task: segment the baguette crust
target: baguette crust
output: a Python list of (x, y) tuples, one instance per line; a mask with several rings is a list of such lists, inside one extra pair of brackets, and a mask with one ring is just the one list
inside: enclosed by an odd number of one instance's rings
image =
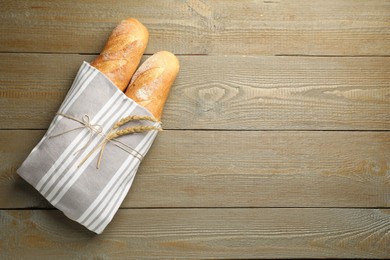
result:
[(144, 26), (136, 19), (131, 18), (122, 21), (113, 31), (108, 40), (102, 52), (91, 64), (93, 66), (99, 70), (109, 78), (121, 91), (125, 90), (142, 57), (147, 45), (148, 39), (148, 32), (145, 26)]
[(162, 112), (171, 87), (179, 71), (179, 61), (172, 53), (165, 51), (161, 51), (154, 54), (143, 63), (135, 73), (125, 93), (129, 97), (139, 104), (143, 106), (147, 109), (159, 120), (161, 119)]

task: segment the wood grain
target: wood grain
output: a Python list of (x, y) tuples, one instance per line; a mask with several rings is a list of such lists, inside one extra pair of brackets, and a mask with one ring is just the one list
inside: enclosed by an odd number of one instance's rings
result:
[[(390, 258), (390, 1), (382, 0), (359, 1), (351, 0), (266, 0), (262, 1), (202, 0), (131, 1), (75, 0), (64, 1), (24, 0), (20, 1), (2, 0), (0, 7), (0, 259), (159, 259), (320, 258)], [(181, 71), (166, 105), (163, 118), (164, 131), (160, 133), (138, 172), (132, 188), (112, 222), (102, 235), (96, 236), (55, 209), (33, 188), (16, 174), (16, 170), (41, 138), (66, 94), (82, 61), (90, 61), (99, 53), (112, 30), (120, 20), (129, 17), (136, 17), (150, 30), (150, 42), (146, 51), (148, 55), (164, 49), (180, 55)]]
[(346, 209), (269, 209), (243, 209), (121, 209), (102, 235), (97, 236), (63, 216), (61, 212), (50, 210), (26, 210), (0, 211), (1, 245), (0, 255), (4, 258), (16, 258), (63, 259), (121, 259), (125, 258), (138, 259), (191, 259), (250, 258), (308, 257), (335, 258), (347, 257), (352, 258), (386, 258), (390, 256), (390, 210)]
[[(376, 58), (306, 57), (184, 56), (180, 56), (181, 69), (163, 113), (164, 129), (197, 129), (304, 130), (390, 130), (390, 58), (380, 57)], [(84, 55), (2, 54), (0, 56), (0, 129), (46, 129), (61, 103), (74, 78), (82, 60), (91, 61), (95, 56)]]
[[(390, 207), (390, 132), (294, 132), (218, 131), (165, 131), (160, 133), (149, 153), (142, 163), (132, 187), (122, 207)], [(0, 131), (0, 161), (4, 162), (0, 166), (0, 208), (49, 207), (44, 199), (14, 172), (43, 134), (43, 131), (14, 131)]]
[(204, 0), (170, 1), (134, 1), (118, 0), (108, 4), (103, 0), (81, 2), (77, 0), (63, 1), (26, 0), (22, 1), (3, 0), (0, 6), (0, 52), (51, 52), (74, 53), (99, 53), (111, 31), (120, 20), (129, 17), (136, 17), (150, 29), (150, 42), (146, 53), (150, 54), (160, 50), (169, 50), (179, 54), (239, 54), (262, 55), (390, 55), (390, 6), (388, 1), (378, 0), (369, 1), (339, 0), (323, 1), (319, 0), (295, 1), (210, 1)]

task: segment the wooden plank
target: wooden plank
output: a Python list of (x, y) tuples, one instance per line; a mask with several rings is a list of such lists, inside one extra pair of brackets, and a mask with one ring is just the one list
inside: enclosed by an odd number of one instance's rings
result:
[(78, 53), (99, 53), (110, 32), (120, 20), (129, 17), (136, 17), (150, 29), (150, 42), (146, 53), (152, 53), (164, 49), (183, 54), (224, 54), (297, 55), (390, 55), (390, 6), (388, 1), (378, 0), (363, 1), (345, 0), (341, 1), (337, 0), (323, 1), (319, 0), (295, 1), (200, 1), (196, 0), (178, 1), (173, 0), (165, 1), (133, 1), (121, 0), (109, 2), (102, 0), (83, 2), (77, 0), (63, 1), (26, 0), (22, 1), (5, 0), (0, 4), (0, 52), (55, 52)]
[[(143, 162), (131, 189), (122, 207), (390, 207), (390, 132), (288, 132), (224, 131), (165, 131), (160, 133), (149, 153)], [(43, 131), (14, 131), (0, 131), (0, 208), (48, 207), (48, 205), (42, 197), (17, 175), (15, 171), (44, 133)]]
[(24, 210), (0, 211), (0, 228), (1, 254), (2, 258), (18, 258), (61, 259), (98, 258), (121, 259), (125, 256), (132, 259), (172, 259), (187, 258), (191, 259), (252, 258), (311, 257), (334, 258), (346, 257), (351, 258), (387, 258), (390, 254), (390, 210), (372, 209), (327, 209), (271, 208), (253, 209), (244, 208), (236, 209), (121, 209), (102, 235), (97, 236), (67, 218), (58, 211), (36, 210)]
[[(174, 85), (164, 112), (163, 120), (165, 129), (225, 129), (278, 130), (282, 129), (327, 130), (390, 130), (390, 58), (383, 58), (288, 57), (200, 56), (180, 56), (181, 71)], [(95, 56), (81, 55), (4, 54), (0, 55), (0, 129), (46, 129), (70, 86), (83, 59), (89, 61)]]

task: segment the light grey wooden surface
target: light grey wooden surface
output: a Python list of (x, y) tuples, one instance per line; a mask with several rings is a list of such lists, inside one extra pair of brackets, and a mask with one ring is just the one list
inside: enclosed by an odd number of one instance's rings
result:
[(389, 2), (385, 0), (365, 0), (356, 2), (355, 0), (302, 0), (296, 1), (266, 0), (262, 1), (244, 0), (239, 1), (229, 0), (208, 1), (192, 0), (181, 1), (175, 0), (164, 0), (135, 1), (119, 0), (108, 3), (104, 0), (86, 1), (73, 0), (52, 2), (41, 0), (18, 1), (6, 0), (2, 2), (0, 50), (9, 52), (99, 53), (112, 29), (120, 20), (134, 15), (147, 26), (150, 32), (150, 41), (146, 53), (150, 54), (163, 49), (171, 50), (177, 54), (211, 54), (280, 55), (389, 55), (390, 30), (389, 25)]
[[(158, 135), (153, 146), (142, 164), (132, 187), (121, 207), (184, 207), (363, 207), (370, 208), (390, 206), (389, 197), (389, 184), (390, 132), (310, 131), (198, 131), (166, 130)], [(45, 131), (37, 130), (1, 130), (0, 141), (8, 150), (0, 153), (0, 159), (4, 162), (0, 167), (0, 208), (46, 208), (50, 206), (41, 195), (14, 173), (16, 169), (43, 135)]]
[[(179, 56), (181, 70), (164, 111), (163, 120), (165, 129), (279, 130), (390, 130), (390, 59), (386, 57), (305, 57), (233, 56)], [(57, 110), (74, 78), (78, 68), (83, 60), (91, 61), (95, 55), (55, 54), (8, 54), (0, 54), (0, 90), (1, 104), (4, 109), (0, 114), (0, 128), (5, 129), (39, 129), (46, 128)]]
[[(315, 257), (350, 258), (390, 258), (390, 1), (319, 1), (230, 1), (226, 0), (114, 1), (6, 1), (0, 3), (0, 257), (8, 259), (124, 259), (177, 258), (210, 259)], [(109, 33), (120, 20), (129, 17), (136, 17), (148, 27), (151, 34), (146, 56), (160, 50), (169, 50), (179, 55), (181, 71), (174, 85), (163, 115), (164, 132), (160, 133), (153, 147), (143, 162), (129, 193), (113, 221), (102, 235), (97, 236), (63, 216), (17, 175), (15, 171), (44, 133), (67, 92), (82, 60), (91, 61), (102, 48)]]
[(291, 208), (190, 208), (166, 209), (121, 209), (108, 229), (101, 235), (97, 236), (85, 230), (81, 230), (79, 225), (63, 216), (60, 212), (51, 210), (4, 210), (0, 211), (0, 222), (4, 230), (0, 237), (4, 237), (2, 254), (17, 258), (96, 259), (157, 258), (175, 259), (200, 258), (255, 258), (259, 257), (274, 258), (289, 257), (354, 258), (358, 257), (373, 258), (384, 258), (389, 256), (390, 235), (388, 231), (389, 227), (390, 211), (385, 209)]

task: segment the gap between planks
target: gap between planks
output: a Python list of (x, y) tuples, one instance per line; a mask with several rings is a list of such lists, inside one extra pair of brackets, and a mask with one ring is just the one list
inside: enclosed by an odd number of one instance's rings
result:
[[(0, 51), (0, 54), (24, 54), (28, 55), (30, 54), (49, 55), (83, 55), (87, 56), (92, 55), (99, 55), (100, 53), (93, 52), (89, 53), (88, 52), (80, 53), (57, 52), (37, 52), (31, 51), (27, 52), (17, 51), (19, 52), (9, 51)], [(179, 56), (210, 56), (209, 54), (205, 54), (199, 53), (200, 54), (193, 53), (183, 54), (179, 53), (174, 55)], [(146, 56), (150, 56), (154, 54), (155, 53), (145, 53), (142, 55)], [(277, 55), (258, 55), (261, 56), (279, 56)], [(212, 55), (215, 56), (227, 56), (225, 55)], [(238, 56), (236, 55), (230, 55), (233, 56)], [(255, 56), (259, 56), (257, 55), (252, 55)]]
[[(385, 133), (390, 131), (390, 130), (367, 130), (361, 129), (363, 130), (351, 129), (343, 129), (339, 130), (335, 129), (299, 129), (301, 130), (293, 129), (279, 129), (281, 130), (275, 129), (183, 129), (167, 128), (163, 128), (164, 131), (178, 131), (199, 132), (197, 131), (206, 132), (208, 131), (213, 132), (362, 132)], [(39, 129), (31, 128), (0, 128), (0, 131), (47, 131), (47, 128), (37, 128)]]
[[(222, 57), (231, 56), (242, 56), (265, 57), (305, 57), (322, 58), (320, 57), (329, 58), (338, 58), (336, 57), (345, 58), (351, 58), (355, 57), (362, 58), (385, 58), (390, 57), (390, 55), (358, 55), (360, 54), (352, 55), (337, 55), (331, 54), (327, 55), (319, 54), (274, 54), (248, 54), (250, 55), (245, 54), (239, 55), (241, 54), (215, 54), (193, 53), (177, 53), (176, 56), (224, 56)], [(62, 52), (36, 52), (32, 51), (26, 52), (18, 51), (20, 52), (8, 51), (0, 51), (0, 54), (24, 54), (29, 55), (29, 54), (52, 55), (79, 55), (83, 56), (94, 55), (98, 55), (101, 53), (92, 52), (90, 53), (86, 52), (82, 53)], [(150, 56), (155, 53), (144, 53), (143, 56)]]
[[(189, 209), (187, 210), (200, 209), (346, 209), (344, 210), (353, 209), (369, 210), (378, 209), (389, 210), (390, 207), (345, 207), (335, 206), (331, 207), (327, 206), (323, 207), (311, 207), (297, 206), (287, 207), (289, 206), (282, 207), (278, 206), (272, 207), (273, 206), (264, 207), (236, 206), (232, 207), (226, 206), (212, 206), (200, 207), (195, 207), (121, 207), (118, 209), (125, 210), (149, 210), (147, 209), (154, 210), (178, 210), (176, 209), (184, 210)], [(5, 207), (0, 207), (0, 210), (16, 211), (31, 210), (54, 210), (61, 211), (52, 206), (47, 208), (41, 207), (30, 207), (20, 208), (22, 207), (17, 208), (9, 207), (11, 208)]]

